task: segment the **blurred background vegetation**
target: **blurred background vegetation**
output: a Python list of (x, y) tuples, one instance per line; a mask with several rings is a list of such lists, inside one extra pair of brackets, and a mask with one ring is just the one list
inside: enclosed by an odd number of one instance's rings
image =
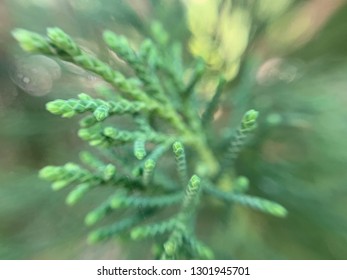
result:
[[(249, 148), (244, 151), (237, 163), (238, 172), (251, 178), (251, 193), (280, 202), (289, 209), (289, 216), (285, 219), (275, 218), (240, 207), (235, 207), (226, 221), (218, 211), (211, 213), (209, 208), (202, 216), (215, 220), (213, 227), (201, 224), (200, 234), (215, 251), (218, 258), (257, 259), (347, 259), (347, 151), (346, 147), (347, 121), (347, 6), (344, 0), (264, 1), (257, 11), (257, 37), (249, 43), (246, 51), (242, 46), (242, 31), (247, 25), (246, 19), (225, 23), (226, 29), (224, 52), (218, 53), (225, 62), (236, 49), (243, 55), (242, 61), (220, 66), (217, 58), (209, 57), (213, 70), (223, 72), (230, 80), (224, 100), (230, 104), (230, 114), (218, 117), (236, 123), (245, 110), (253, 107), (262, 113), (259, 127)], [(192, 54), (204, 56), (214, 53), (201, 42), (191, 42), (208, 28), (211, 9), (197, 6), (212, 4), (207, 0), (165, 1), (145, 0), (141, 1), (109, 0), (9, 0), (0, 3), (1, 26), (0, 35), (0, 259), (135, 259), (151, 257), (150, 247), (135, 244), (121, 246), (115, 241), (91, 246), (86, 243), (87, 230), (82, 222), (92, 197), (71, 208), (64, 204), (66, 192), (53, 193), (46, 182), (38, 180), (37, 171), (47, 164), (59, 165), (76, 159), (82, 144), (76, 135), (77, 123), (58, 118), (45, 111), (45, 103), (56, 98), (71, 97), (82, 91), (92, 92), (100, 82), (98, 78), (70, 64), (64, 64), (42, 56), (31, 56), (23, 54), (10, 35), (12, 29), (18, 27), (43, 33), (46, 27), (58, 26), (77, 39), (86, 49), (105, 58), (107, 53), (101, 42), (102, 30), (108, 28), (125, 35), (135, 44), (148, 35), (150, 23), (154, 20), (160, 21), (173, 39), (183, 43), (185, 64), (191, 65)], [(194, 16), (197, 12), (206, 23), (199, 32), (194, 27)], [(210, 87), (208, 81), (201, 86), (202, 95), (210, 95)]]

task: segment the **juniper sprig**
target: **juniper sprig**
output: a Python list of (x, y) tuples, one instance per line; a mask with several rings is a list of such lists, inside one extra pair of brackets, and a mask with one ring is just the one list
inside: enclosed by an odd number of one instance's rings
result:
[[(245, 113), (233, 138), (229, 139), (229, 144), (223, 159), (217, 158), (218, 152), (208, 141), (209, 134), (217, 132), (211, 128), (219, 126), (218, 121), (212, 118), (218, 107), (224, 108), (220, 101), (226, 87), (226, 80), (221, 77), (217, 83), (216, 93), (209, 102), (200, 102), (203, 98), (199, 93), (198, 84), (204, 79), (207, 65), (205, 60), (198, 59), (190, 75), (190, 80), (186, 81), (182, 59), (182, 48), (178, 43), (170, 42), (170, 38), (158, 22), (152, 26), (153, 40), (146, 38), (137, 50), (131, 47), (129, 42), (124, 36), (116, 34), (109, 30), (104, 32), (103, 38), (107, 46), (134, 71), (135, 78), (129, 78), (98, 58), (86, 52), (68, 35), (59, 28), (48, 28), (46, 37), (23, 29), (16, 29), (12, 34), (24, 51), (53, 56), (64, 61), (68, 61), (99, 76), (113, 87), (115, 92), (109, 91), (97, 98), (85, 93), (78, 94), (78, 98), (60, 99), (48, 102), (46, 107), (49, 112), (66, 118), (70, 118), (83, 115), (79, 122), (78, 136), (99, 151), (100, 157), (86, 151), (80, 154), (81, 164), (70, 163), (60, 166), (46, 166), (39, 172), (40, 177), (52, 183), (52, 189), (57, 190), (68, 187), (72, 188), (66, 199), (67, 204), (74, 205), (95, 188), (106, 187), (115, 191), (99, 205), (85, 216), (85, 224), (93, 227), (106, 217), (126, 209), (125, 217), (115, 219), (114, 223), (93, 230), (87, 239), (92, 243), (127, 234), (134, 240), (163, 237), (167, 240), (160, 245), (159, 258), (166, 259), (191, 258), (214, 258), (214, 253), (198, 238), (199, 234), (196, 224), (199, 208), (205, 196), (213, 197), (228, 204), (237, 203), (279, 217), (284, 217), (287, 213), (286, 209), (277, 203), (261, 198), (245, 195), (249, 185), (249, 179), (241, 175), (233, 177), (235, 161), (245, 147), (248, 139), (257, 126), (258, 112), (252, 109)], [(132, 121), (126, 129), (117, 122), (120, 115), (128, 115)], [(220, 184), (222, 176), (235, 188), (225, 192)], [(114, 154), (115, 145), (123, 154)], [(144, 216), (152, 218), (150, 224), (143, 219)], [(176, 164), (176, 170), (172, 171), (169, 164)], [(199, 112), (204, 112), (201, 117)]]

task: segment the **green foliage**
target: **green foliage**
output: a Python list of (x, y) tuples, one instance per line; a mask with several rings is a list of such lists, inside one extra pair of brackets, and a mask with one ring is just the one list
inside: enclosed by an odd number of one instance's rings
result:
[[(80, 154), (82, 164), (68, 163), (62, 166), (46, 166), (40, 172), (40, 177), (52, 183), (52, 189), (57, 190), (70, 186), (72, 190), (66, 198), (66, 203), (72, 206), (95, 188), (105, 187), (115, 191), (98, 206), (86, 215), (85, 222), (87, 226), (93, 226), (114, 213), (119, 213), (123, 208), (127, 209), (126, 216), (111, 224), (92, 231), (88, 239), (92, 243), (128, 233), (132, 239), (155, 238), (156, 242), (160, 242), (161, 236), (167, 239), (160, 247), (157, 257), (163, 259), (196, 258), (214, 258), (214, 253), (199, 239), (196, 222), (202, 197), (213, 197), (228, 204), (236, 203), (279, 217), (284, 217), (287, 213), (286, 209), (277, 203), (257, 197), (244, 194), (249, 185), (248, 178), (235, 175), (234, 163), (257, 125), (258, 111), (250, 110), (245, 113), (233, 137), (228, 140), (229, 144), (224, 158), (219, 160), (220, 148), (209, 144), (209, 138), (217, 121), (212, 118), (218, 106), (223, 106), (220, 101), (226, 81), (221, 77), (217, 83), (215, 96), (205, 104), (199, 101), (198, 86), (206, 70), (206, 63), (198, 58), (192, 70), (188, 82), (183, 78), (182, 69), (186, 69), (182, 62), (179, 43), (173, 43), (157, 21), (153, 26), (153, 40), (145, 39), (137, 51), (131, 47), (127, 39), (110, 31), (104, 31), (103, 38), (106, 44), (134, 73), (135, 78), (129, 78), (105, 62), (86, 52), (68, 35), (59, 28), (47, 28), (47, 37), (21, 29), (14, 30), (13, 35), (25, 51), (50, 55), (65, 61), (71, 62), (99, 76), (114, 87), (114, 96), (95, 98), (84, 93), (78, 95), (78, 99), (73, 98), (65, 100), (59, 99), (49, 102), (46, 107), (49, 112), (67, 118), (85, 114), (80, 121), (79, 137), (98, 150), (98, 157), (86, 151)], [(127, 115), (130, 120), (125, 130), (118, 121), (121, 115)], [(176, 169), (174, 173), (164, 162), (168, 163), (176, 161)], [(226, 183), (234, 186), (229, 192), (222, 190)], [(115, 147), (123, 151), (124, 155), (113, 152)], [(146, 223), (142, 217), (148, 217), (154, 222)], [(173, 183), (170, 176), (179, 177)], [(205, 112), (200, 117), (199, 111)], [(230, 127), (230, 132), (236, 128)]]
[(86, 112), (91, 111), (97, 121), (101, 121), (105, 119), (109, 116), (115, 114), (119, 114), (119, 115), (128, 113), (131, 114), (144, 110), (146, 104), (139, 102), (130, 102), (126, 100), (119, 100), (116, 102), (108, 102), (98, 99), (94, 99), (86, 94), (78, 94), (79, 99), (75, 99), (63, 100), (60, 99), (47, 103), (47, 110), (53, 114), (60, 115), (63, 117), (70, 118), (77, 114), (85, 113)]
[(183, 143), (176, 141), (173, 145), (173, 151), (175, 155), (176, 159), (178, 173), (182, 186), (184, 186), (187, 184), (188, 180), (187, 166), (184, 148), (182, 144)]
[(231, 167), (241, 151), (246, 142), (248, 136), (256, 127), (256, 121), (258, 116), (258, 112), (254, 110), (248, 110), (244, 115), (239, 126), (236, 131), (235, 134), (229, 142), (228, 148), (223, 160), (220, 170), (217, 176), (218, 179), (224, 173), (227, 168)]

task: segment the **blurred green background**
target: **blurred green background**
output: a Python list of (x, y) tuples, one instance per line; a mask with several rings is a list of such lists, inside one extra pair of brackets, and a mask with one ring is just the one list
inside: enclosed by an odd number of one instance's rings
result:
[[(251, 193), (280, 202), (290, 211), (287, 219), (278, 219), (237, 206), (227, 221), (219, 217), (218, 209), (213, 214), (207, 209), (204, 217), (217, 221), (213, 227), (202, 224), (200, 234), (216, 252), (217, 258), (258, 259), (347, 259), (347, 150), (346, 146), (347, 124), (347, 4), (341, 0), (293, 1), (284, 15), (277, 18), (264, 28), (245, 56), (245, 61), (239, 74), (228, 89), (226, 100), (232, 104), (231, 111), (237, 115), (252, 106), (261, 112), (259, 128), (249, 148), (244, 151), (237, 165), (239, 173), (249, 176), (252, 186)], [(77, 121), (68, 121), (51, 115), (45, 111), (45, 103), (56, 98), (71, 97), (82, 91), (91, 92), (100, 81), (86, 72), (67, 64), (58, 63), (40, 56), (33, 57), (23, 54), (10, 35), (12, 29), (18, 27), (43, 33), (47, 27), (58, 26), (74, 37), (89, 51), (106, 56), (106, 51), (100, 40), (102, 29), (109, 28), (129, 37), (135, 43), (149, 34), (149, 23), (153, 20), (161, 21), (172, 37), (183, 43), (187, 66), (191, 60), (188, 47), (189, 31), (186, 23), (184, 7), (181, 1), (164, 1), (146, 0), (142, 1), (42, 0), (10, 0), (0, 3), (0, 15), (3, 23), (0, 28), (0, 228), (0, 259), (134, 259), (151, 257), (150, 247), (139, 243), (123, 246), (114, 241), (91, 246), (86, 243), (87, 229), (82, 222), (92, 198), (74, 207), (67, 207), (64, 202), (66, 192), (53, 193), (47, 183), (38, 179), (37, 171), (46, 164), (56, 165), (75, 160), (83, 145), (76, 135)]]

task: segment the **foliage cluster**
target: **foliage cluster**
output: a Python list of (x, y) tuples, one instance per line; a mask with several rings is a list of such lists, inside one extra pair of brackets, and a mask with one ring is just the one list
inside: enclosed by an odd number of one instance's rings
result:
[[(201, 204), (212, 207), (222, 201), (228, 205), (237, 203), (279, 217), (285, 217), (288, 211), (278, 203), (262, 198), (246, 194), (250, 183), (247, 177), (238, 175), (234, 165), (239, 155), (257, 126), (258, 112), (252, 109), (246, 110), (237, 126), (234, 121), (223, 126), (215, 116), (218, 111), (226, 112), (229, 106), (221, 101), (227, 80), (221, 75), (215, 85), (215, 92), (210, 100), (205, 100), (199, 93), (198, 83), (206, 76), (206, 60), (198, 58), (192, 68), (182, 62), (182, 48), (179, 43), (170, 41), (170, 36), (156, 21), (152, 27), (152, 39), (145, 39), (136, 51), (125, 37), (108, 30), (103, 33), (103, 39), (110, 51), (110, 57), (117, 60), (105, 62), (82, 48), (67, 34), (59, 28), (47, 28), (47, 36), (21, 29), (14, 30), (13, 35), (26, 52), (39, 53), (72, 63), (102, 78), (110, 86), (98, 88), (98, 96), (82, 93), (78, 94), (78, 98), (60, 99), (49, 102), (46, 107), (49, 112), (67, 118), (84, 115), (79, 122), (78, 136), (95, 148), (95, 152), (84, 151), (80, 153), (81, 164), (69, 162), (61, 166), (46, 166), (40, 172), (40, 177), (51, 182), (54, 190), (73, 187), (66, 199), (67, 204), (73, 205), (94, 189), (107, 188), (114, 190), (101, 204), (86, 215), (85, 224), (91, 227), (113, 212), (119, 216), (114, 223), (93, 230), (89, 236), (89, 242), (95, 242), (119, 236), (128, 236), (132, 239), (154, 238), (159, 245), (154, 257), (164, 259), (201, 258), (214, 259), (213, 251), (199, 239), (195, 225)], [(126, 64), (134, 75), (129, 77), (114, 67), (121, 62)], [(172, 170), (171, 163), (175, 163), (176, 171)]]

